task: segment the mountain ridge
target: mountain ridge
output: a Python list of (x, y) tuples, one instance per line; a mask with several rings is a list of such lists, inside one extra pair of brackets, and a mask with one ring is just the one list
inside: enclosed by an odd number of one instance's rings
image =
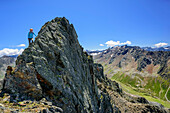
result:
[(143, 47), (141, 48), (147, 51), (170, 51), (170, 46), (166, 46), (168, 47), (157, 47), (159, 48), (155, 47), (157, 48), (147, 47)]
[[(147, 51), (170, 51), (170, 46), (164, 47), (158, 47), (160, 48), (154, 47), (156, 48), (151, 47), (147, 47), (133, 46), (128, 46), (129, 47), (133, 47), (131, 48), (136, 47), (138, 47)], [(104, 49), (102, 50), (86, 50), (86, 52), (90, 55), (94, 55), (92, 56), (97, 55), (102, 52), (108, 49)], [(122, 47), (120, 46), (116, 46), (115, 47), (111, 47), (109, 48)], [(124, 45), (126, 46), (128, 45)]]
[[(130, 46), (124, 45), (119, 47), (109, 48), (103, 51), (103, 52), (96, 56), (94, 56), (94, 59), (100, 60), (99, 59), (103, 60), (102, 59), (102, 58), (104, 55), (108, 62), (108, 64), (111, 64), (114, 60), (115, 58), (120, 57), (120, 61), (115, 64), (120, 68), (121, 68), (123, 64), (121, 63), (130, 63), (132, 61), (137, 65), (136, 68), (134, 68), (134, 66), (131, 67), (137, 70), (140, 71), (141, 71), (147, 67), (148, 66), (152, 64), (153, 64), (152, 68), (154, 66), (159, 65), (160, 65), (160, 67), (157, 71), (156, 73), (162, 75), (160, 76), (170, 78), (170, 75), (168, 73), (170, 71), (168, 67), (169, 67), (170, 56), (170, 52), (166, 51), (147, 51), (143, 49), (138, 46)], [(152, 73), (150, 72), (153, 71), (153, 69), (151, 69), (151, 71), (149, 72), (149, 70), (146, 70), (148, 73)], [(163, 71), (167, 71), (166, 73), (168, 74), (163, 73)], [(129, 64), (124, 64), (124, 66), (127, 65)], [(122, 59), (123, 56), (124, 59)], [(129, 61), (126, 61), (127, 59)], [(126, 60), (124, 61), (122, 60)]]

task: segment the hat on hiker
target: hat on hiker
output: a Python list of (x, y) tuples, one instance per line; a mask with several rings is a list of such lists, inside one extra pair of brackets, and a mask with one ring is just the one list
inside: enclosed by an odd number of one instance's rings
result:
[(33, 28), (30, 28), (30, 31), (33, 31)]

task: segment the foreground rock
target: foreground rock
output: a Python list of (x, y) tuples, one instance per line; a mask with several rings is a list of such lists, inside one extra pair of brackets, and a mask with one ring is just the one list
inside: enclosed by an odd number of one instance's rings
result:
[(13, 102), (18, 99), (19, 101), (30, 100), (35, 100), (39, 101), (43, 98), (48, 101), (46, 104), (54, 105), (62, 109), (58, 112), (71, 113), (81, 113), (92, 112), (99, 113), (126, 112), (166, 112), (164, 109), (150, 104), (146, 99), (139, 97), (136, 98), (129, 96), (123, 92), (118, 83), (108, 80), (103, 74), (103, 67), (98, 64), (94, 64), (92, 57), (85, 52), (84, 53), (82, 48), (78, 41), (76, 32), (72, 24), (70, 24), (66, 18), (56, 18), (51, 21), (46, 23), (41, 29), (34, 43), (26, 49), (24, 51), (17, 59), (15, 69), (9, 66), (5, 76), (2, 94), (9, 93), (10, 97), (9, 101)]
[(13, 113), (24, 112), (29, 112), (29, 113), (31, 112), (36, 113), (34, 112), (43, 113), (59, 113), (64, 111), (60, 108), (51, 104), (45, 99), (44, 98), (39, 101), (24, 100), (24, 101), (13, 100), (13, 102), (10, 101), (11, 96), (5, 93), (2, 98), (1, 96), (0, 99), (0, 112), (2, 113), (6, 113), (13, 112), (11, 113), (15, 112)]

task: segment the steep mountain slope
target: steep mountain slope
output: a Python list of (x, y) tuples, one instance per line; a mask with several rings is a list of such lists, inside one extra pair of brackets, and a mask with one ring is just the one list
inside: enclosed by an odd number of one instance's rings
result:
[(148, 95), (155, 96), (168, 101), (169, 98), (170, 100), (170, 92), (168, 89), (170, 85), (169, 80), (170, 82), (170, 52), (162, 51), (146, 51), (140, 48), (141, 47), (131, 46), (126, 46), (125, 44), (125, 46), (110, 48), (102, 52), (101, 54), (94, 56), (95, 62), (103, 64), (105, 70), (105, 74), (109, 77), (113, 79), (121, 82), (124, 84), (132, 86), (135, 90), (138, 90), (142, 92), (148, 93)]
[(169, 111), (165, 109), (160, 105), (155, 105), (149, 102), (144, 98), (136, 96), (132, 96), (123, 92), (118, 83), (112, 81), (108, 79), (104, 76), (103, 71), (103, 67), (99, 64), (94, 64), (93, 61), (92, 56), (89, 56), (85, 51), (84, 53), (82, 48), (78, 41), (76, 32), (72, 24), (69, 24), (69, 21), (64, 17), (62, 18), (56, 18), (51, 21), (46, 23), (41, 29), (34, 43), (24, 50), (23, 54), (18, 57), (16, 63), (16, 67), (13, 68), (9, 66), (6, 73), (5, 77), (2, 91), (1, 96), (5, 92), (10, 94), (10, 102), (18, 102), (23, 101), (29, 99), (33, 100), (35, 99), (38, 101), (43, 99), (41, 98), (45, 98), (49, 101), (53, 103), (52, 104), (61, 108), (60, 112), (69, 113), (89, 113), (93, 112), (98, 113), (126, 112), (162, 112), (164, 113)]

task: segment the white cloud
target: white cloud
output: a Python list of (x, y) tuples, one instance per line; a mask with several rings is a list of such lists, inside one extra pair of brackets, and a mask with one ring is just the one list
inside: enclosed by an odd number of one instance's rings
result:
[(127, 42), (120, 43), (120, 41), (115, 41), (111, 40), (109, 41), (108, 41), (104, 44), (107, 44), (108, 47), (112, 47), (118, 45), (124, 45), (129, 44), (130, 46), (131, 42), (129, 41), (125, 41)]
[(25, 50), (23, 49), (18, 50), (20, 49), (13, 49), (5, 48), (2, 50), (0, 50), (0, 57), (6, 55), (7, 56), (18, 55), (23, 54), (21, 53)]
[(122, 45), (126, 45), (127, 44), (131, 45), (131, 42), (130, 41), (126, 41), (126, 42), (120, 44)]
[(100, 44), (100, 46), (105, 46), (102, 44)]
[(168, 45), (168, 43), (159, 43), (154, 45), (157, 47), (160, 47)]
[(17, 47), (25, 47), (27, 45), (23, 44), (19, 44), (21, 45), (17, 45)]

